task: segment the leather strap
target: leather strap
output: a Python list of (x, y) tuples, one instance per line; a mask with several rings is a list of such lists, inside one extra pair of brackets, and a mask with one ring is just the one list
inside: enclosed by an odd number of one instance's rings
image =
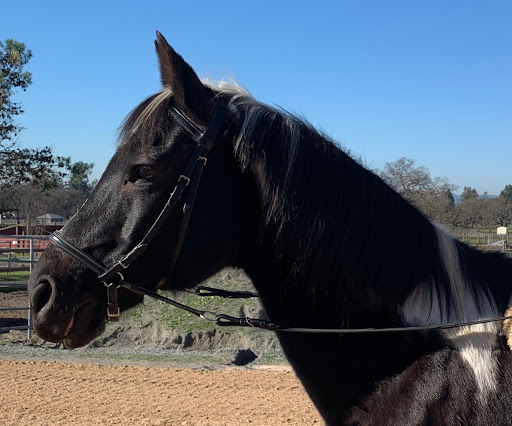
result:
[[(107, 315), (115, 322), (119, 316), (119, 311), (117, 299), (117, 287), (122, 286), (133, 291), (141, 292), (141, 287), (133, 286), (125, 282), (123, 274), (126, 269), (143, 254), (181, 198), (186, 188), (190, 183), (189, 194), (183, 208), (183, 216), (180, 229), (176, 243), (170, 271), (174, 267), (183, 244), (197, 194), (204, 167), (206, 165), (208, 153), (213, 146), (225, 122), (226, 112), (225, 106), (215, 105), (207, 131), (203, 132), (194, 124), (172, 106), (170, 113), (197, 142), (195, 149), (167, 202), (157, 218), (141, 241), (124, 257), (109, 268), (87, 253), (73, 245), (58, 231), (51, 234), (50, 241), (57, 247), (83, 264), (97, 274), (99, 278), (107, 288)], [(154, 298), (157, 293), (151, 292)]]

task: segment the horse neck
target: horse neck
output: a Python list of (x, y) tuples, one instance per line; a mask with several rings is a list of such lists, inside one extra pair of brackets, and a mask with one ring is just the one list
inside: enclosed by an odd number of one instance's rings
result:
[[(371, 393), (379, 381), (400, 373), (433, 348), (432, 344), (415, 336), (409, 339), (405, 334), (384, 335), (331, 335), (276, 332), (283, 350), (309, 395), (329, 424), (342, 424), (345, 414)], [(287, 272), (268, 254), (272, 251), (270, 245), (262, 245), (260, 250), (255, 250), (252, 264), (246, 270), (259, 294), (263, 305), (270, 320), (280, 325), (313, 328), (372, 327), (377, 324), (386, 323), (387, 319), (376, 314), (366, 315), (369, 309), (360, 303), (343, 300), (341, 296), (332, 292), (328, 294), (317, 293), (303, 282), (291, 283), (287, 279)]]
[[(244, 267), (259, 292), (270, 319), (279, 324), (298, 327), (329, 328), (397, 327), (405, 325), (401, 309), (415, 288), (420, 287), (432, 296), (418, 299), (422, 305), (432, 307), (434, 293), (440, 294), (435, 303), (451, 304), (458, 285), (466, 281), (458, 279), (454, 288), (450, 283), (449, 258), (440, 248), (443, 244), (453, 253), (462, 253), (460, 268), (471, 288), (470, 295), (480, 285), (497, 299), (498, 312), (503, 309), (506, 291), (501, 290), (499, 285), (510, 271), (511, 262), (498, 258), (490, 258), (452, 240), (375, 176), (361, 167), (336, 148), (319, 140), (320, 136), (313, 134), (306, 147), (294, 151), (296, 165), (280, 176), (273, 174), (279, 167), (279, 158), (275, 159), (270, 144), (260, 143), (266, 150), (253, 156), (250, 171), (256, 184), (260, 208), (260, 234), (248, 255)], [(334, 395), (347, 406), (370, 392), (378, 381), (403, 371), (422, 356), (443, 347), (442, 338), (434, 333), (426, 338), (419, 334), (344, 336), (278, 335), (284, 350), (312, 397), (319, 393), (323, 395), (316, 403), (320, 406), (326, 394)], [(492, 262), (499, 271), (475, 283), (472, 277), (480, 267), (487, 269)]]

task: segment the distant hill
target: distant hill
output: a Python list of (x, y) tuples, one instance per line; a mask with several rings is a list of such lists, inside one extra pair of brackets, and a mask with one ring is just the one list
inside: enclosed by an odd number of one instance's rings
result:
[[(459, 204), (461, 201), (461, 195), (459, 194), (453, 194), (455, 204)], [(488, 193), (487, 198), (496, 198), (500, 195), (495, 195), (489, 194)]]

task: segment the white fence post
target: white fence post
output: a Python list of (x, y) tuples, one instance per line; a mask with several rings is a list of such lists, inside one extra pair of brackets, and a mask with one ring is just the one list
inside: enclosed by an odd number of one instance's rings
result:
[[(31, 300), (29, 296), (28, 301), (28, 324), (27, 337), (29, 342), (31, 342), (32, 338), (32, 309)], [(34, 239), (30, 239), (29, 243), (30, 243), (30, 256), (29, 270), (31, 274), (34, 266)]]

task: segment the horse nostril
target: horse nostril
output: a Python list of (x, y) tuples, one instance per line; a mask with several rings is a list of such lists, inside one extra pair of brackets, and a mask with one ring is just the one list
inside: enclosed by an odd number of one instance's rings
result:
[(47, 280), (42, 280), (38, 285), (34, 295), (33, 304), (33, 308), (35, 313), (37, 313), (43, 309), (49, 301), (51, 297), (53, 291), (51, 283)]

